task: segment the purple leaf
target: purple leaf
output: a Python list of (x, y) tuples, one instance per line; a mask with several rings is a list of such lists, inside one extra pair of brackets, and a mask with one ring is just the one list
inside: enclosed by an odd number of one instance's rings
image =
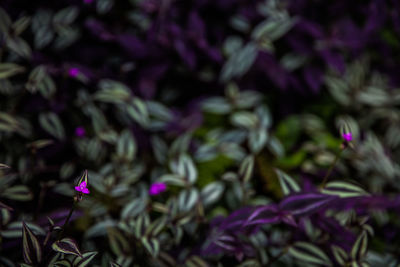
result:
[(282, 201), (279, 206), (282, 211), (286, 211), (293, 215), (303, 215), (310, 214), (319, 210), (323, 208), (330, 203), (339, 197), (321, 194), (313, 193), (308, 193), (306, 194), (301, 194), (293, 195), (289, 196)]

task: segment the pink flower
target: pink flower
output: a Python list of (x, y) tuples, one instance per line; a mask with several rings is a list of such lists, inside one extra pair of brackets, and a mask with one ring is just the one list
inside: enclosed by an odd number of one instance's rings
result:
[(161, 182), (155, 182), (157, 183), (153, 183), (150, 188), (149, 193), (151, 195), (157, 195), (165, 191), (166, 189), (166, 184)]
[(350, 132), (348, 133), (343, 133), (342, 136), (344, 140), (348, 142), (352, 141), (352, 133)]
[(86, 133), (85, 129), (83, 128), (85, 127), (80, 126), (78, 127), (76, 127), (75, 130), (75, 135), (78, 137), (84, 137)]
[(68, 75), (74, 78), (78, 76), (80, 72), (78, 68), (70, 68), (68, 73), (70, 74)]
[(85, 183), (84, 181), (80, 183), (80, 185), (75, 187), (75, 189), (76, 191), (81, 192), (85, 194), (89, 194), (90, 192), (86, 187), (86, 181)]

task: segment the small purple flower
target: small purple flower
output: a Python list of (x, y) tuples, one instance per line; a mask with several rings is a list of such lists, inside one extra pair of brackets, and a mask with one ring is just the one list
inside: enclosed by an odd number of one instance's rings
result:
[(89, 4), (93, 2), (93, 0), (84, 0), (85, 5), (86, 4)]
[(352, 133), (350, 132), (348, 133), (342, 133), (342, 136), (344, 140), (348, 142), (352, 141)]
[(74, 78), (78, 76), (80, 72), (81, 71), (77, 68), (70, 68), (68, 72), (70, 74), (68, 75)]
[(86, 133), (85, 129), (83, 128), (85, 127), (80, 126), (78, 127), (76, 127), (75, 130), (75, 135), (78, 137), (84, 137)]
[(166, 189), (166, 184), (161, 182), (155, 182), (157, 183), (153, 183), (150, 188), (149, 193), (151, 195), (157, 195), (165, 191)]
[(76, 186), (75, 189), (76, 191), (81, 192), (84, 194), (88, 194), (91, 192), (85, 187), (87, 186), (86, 182), (82, 181), (79, 186)]

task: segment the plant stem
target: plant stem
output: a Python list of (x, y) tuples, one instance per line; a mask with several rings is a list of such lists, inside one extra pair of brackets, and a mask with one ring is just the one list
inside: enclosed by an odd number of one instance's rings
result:
[(70, 219), (75, 208), (75, 202), (74, 202), (70, 210), (65, 222), (64, 223), (60, 232), (58, 235), (57, 241), (58, 240), (60, 240), (64, 231), (65, 231), (65, 227), (67, 226)]
[(335, 158), (330, 167), (328, 170), (328, 171), (323, 179), (323, 181), (321, 185), (321, 188), (324, 188), (328, 180), (328, 179), (332, 172), (336, 164), (340, 157), (342, 152), (347, 148), (345, 146), (343, 149), (342, 147), (336, 155)]

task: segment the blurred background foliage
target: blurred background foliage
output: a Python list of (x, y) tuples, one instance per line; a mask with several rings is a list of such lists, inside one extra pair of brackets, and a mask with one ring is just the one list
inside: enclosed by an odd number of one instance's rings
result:
[[(189, 2), (165, 0), (75, 0), (47, 1), (3, 0), (0, 5), (0, 246), (0, 265), (10, 266), (80, 266), (307, 266), (398, 266), (400, 221), (396, 207), (371, 209), (375, 202), (354, 210), (345, 208), (334, 214), (324, 210), (324, 214), (349, 233), (350, 239), (337, 242), (316, 216), (284, 217), (284, 224), (258, 226), (253, 235), (243, 232), (241, 237), (225, 235), (224, 242), (211, 238), (223, 215), (236, 221), (235, 212), (243, 208), (282, 202), (289, 195), (317, 190), (340, 148), (343, 128), (353, 133), (353, 148), (345, 150), (333, 171), (331, 179), (349, 184), (330, 184), (323, 193), (354, 197), (370, 195), (396, 199), (399, 194), (400, 96), (399, 92), (400, 2), (396, 0), (382, 2), (377, 0), (359, 1), (198, 0)], [(65, 232), (70, 239), (56, 240), (53, 231), (63, 224), (71, 206), (77, 180), (85, 169), (89, 170), (88, 188), (92, 191), (78, 205)], [(147, 191), (153, 182), (166, 182), (168, 191), (151, 197)], [(215, 243), (221, 250), (207, 251)]]

